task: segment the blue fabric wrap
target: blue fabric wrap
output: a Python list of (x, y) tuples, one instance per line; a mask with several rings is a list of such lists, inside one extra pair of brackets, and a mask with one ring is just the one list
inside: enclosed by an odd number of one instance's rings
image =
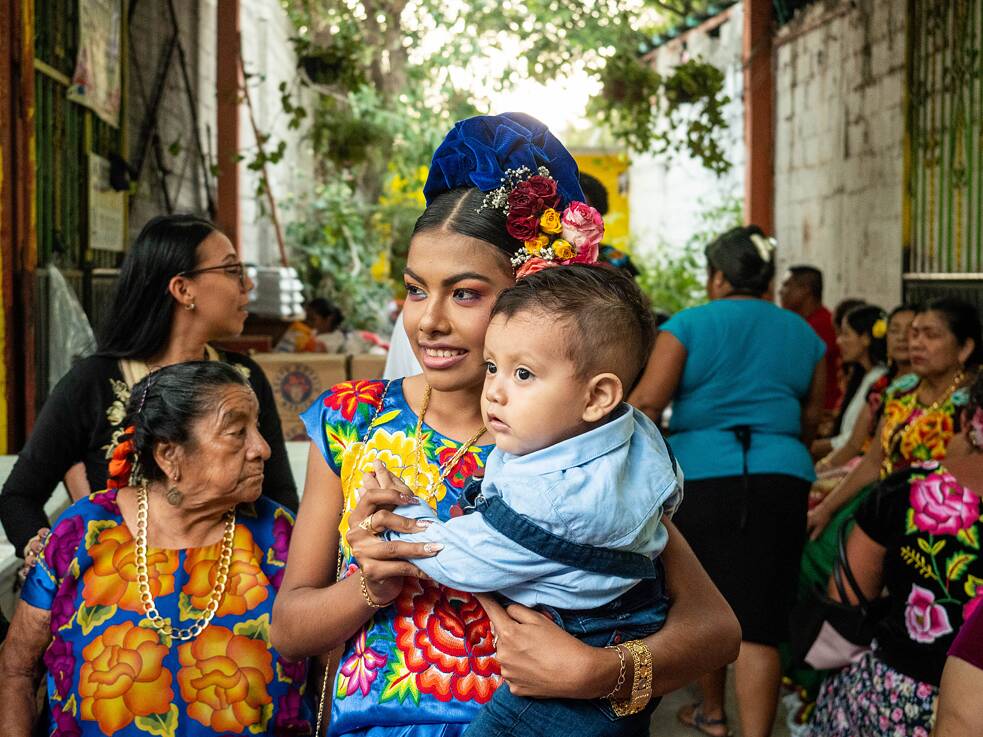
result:
[(484, 192), (489, 192), (501, 187), (506, 171), (525, 166), (535, 174), (539, 166), (545, 166), (556, 181), (562, 207), (566, 207), (571, 201), (586, 201), (579, 180), (579, 172), (576, 162), (560, 141), (551, 133), (545, 125), (529, 115), (521, 113), (507, 113), (496, 116), (476, 116), (456, 123), (435, 152), (424, 189), (427, 206), (440, 194), (459, 187), (475, 187)]

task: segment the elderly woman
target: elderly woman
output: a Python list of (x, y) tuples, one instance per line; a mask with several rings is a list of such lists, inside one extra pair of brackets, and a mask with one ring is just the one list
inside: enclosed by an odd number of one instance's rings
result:
[[(983, 484), (983, 376), (968, 391), (968, 404), (961, 413), (962, 427), (959, 443), (950, 443), (946, 460), (912, 465), (884, 479), (862, 503), (846, 545), (847, 562), (863, 595), (871, 601), (886, 591), (887, 612), (875, 628), (872, 650), (823, 682), (812, 718), (809, 737), (852, 737), (856, 735), (889, 735), (893, 737), (928, 737), (947, 653), (964, 621), (983, 601), (983, 559), (979, 554), (981, 498)], [(835, 582), (829, 581), (829, 596), (840, 599)], [(978, 710), (978, 694), (973, 694), (971, 703)]]
[(299, 502), (290, 469), (272, 389), (259, 366), (245, 355), (215, 350), (209, 343), (241, 334), (247, 314), (248, 293), (253, 287), (231, 242), (212, 223), (191, 215), (174, 214), (153, 218), (144, 226), (123, 262), (119, 281), (96, 354), (80, 361), (56, 386), (45, 403), (30, 436), (0, 493), (0, 521), (16, 551), (31, 560), (39, 545), (38, 532), (49, 527), (43, 507), (67, 472), (77, 464), (84, 464), (83, 493), (72, 493), (75, 499), (106, 486), (109, 457), (125, 427), (125, 408), (133, 385), (153, 369), (185, 361), (220, 360), (234, 365), (246, 376), (260, 403), (260, 431), (272, 450), (262, 490), (265, 495), (295, 510)]
[(261, 496), (269, 447), (258, 430), (259, 405), (242, 373), (222, 362), (198, 362), (170, 365), (151, 374), (134, 386), (123, 437), (111, 462), (109, 488), (74, 503), (58, 520), (26, 582), (0, 658), (0, 711), (5, 718), (3, 733), (11, 737), (31, 736), (37, 714), (35, 694), (39, 673), (47, 669), (47, 704), (53, 735), (125, 735), (305, 734), (311, 728), (301, 698), (306, 666), (283, 661), (269, 642), (269, 619), (285, 563), (294, 518), (282, 506)]

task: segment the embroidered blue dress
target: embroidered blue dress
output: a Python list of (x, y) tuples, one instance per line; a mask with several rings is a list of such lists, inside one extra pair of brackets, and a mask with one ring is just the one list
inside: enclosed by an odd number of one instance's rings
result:
[[(393, 604), (375, 614), (346, 645), (334, 684), (330, 735), (400, 735), (457, 737), (461, 735), (501, 682), (488, 617), (473, 594), (411, 579)], [(492, 446), (471, 446), (439, 484), (440, 466), (450, 461), (461, 445), (422, 424), (417, 461), (416, 416), (405, 400), (401, 381), (354, 381), (340, 384), (325, 392), (302, 416), (309, 435), (341, 482), (346, 505), (340, 525), (343, 578), (356, 570), (350, 549), (344, 543), (350, 512), (356, 502), (355, 493), (365, 472), (379, 459), (401, 478), (445, 520), (461, 513), (459, 498), (469, 479), (481, 475)]]

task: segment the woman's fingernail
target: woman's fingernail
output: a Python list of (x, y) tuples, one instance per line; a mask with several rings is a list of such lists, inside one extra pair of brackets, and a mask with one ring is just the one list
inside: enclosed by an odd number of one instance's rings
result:
[(438, 552), (444, 548), (444, 544), (434, 543), (428, 543), (424, 545), (424, 551), (427, 553), (434, 553)]
[(416, 522), (417, 527), (422, 529), (426, 529), (434, 523), (434, 520), (428, 519), (418, 519)]
[(402, 493), (401, 492), (400, 497), (403, 502), (407, 504), (416, 504), (420, 503), (420, 499), (414, 495)]

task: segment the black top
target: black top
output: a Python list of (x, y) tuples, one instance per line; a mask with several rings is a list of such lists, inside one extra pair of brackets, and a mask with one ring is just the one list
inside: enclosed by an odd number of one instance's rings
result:
[(971, 601), (983, 602), (983, 556), (980, 551), (981, 519), (981, 499), (974, 491), (960, 485), (950, 473), (936, 461), (919, 467), (910, 467), (892, 475), (879, 484), (858, 509), (855, 520), (862, 530), (885, 549), (883, 575), (890, 602), (888, 612), (875, 629), (876, 655), (891, 667), (920, 681), (938, 686), (947, 654)]
[[(122, 426), (130, 390), (124, 380), (119, 361), (114, 358), (91, 356), (80, 361), (58, 383), (44, 404), (31, 434), (0, 493), (0, 523), (18, 555), (41, 527), (50, 526), (43, 507), (69, 469), (81, 460), (84, 464), (89, 485), (93, 492), (106, 487), (109, 457)], [(271, 456), (265, 465), (264, 495), (295, 511), (298, 506), (298, 495), (289, 464), (272, 388), (261, 368), (246, 355), (219, 351), (220, 357), (244, 373), (258, 398), (260, 432), (271, 448)]]

